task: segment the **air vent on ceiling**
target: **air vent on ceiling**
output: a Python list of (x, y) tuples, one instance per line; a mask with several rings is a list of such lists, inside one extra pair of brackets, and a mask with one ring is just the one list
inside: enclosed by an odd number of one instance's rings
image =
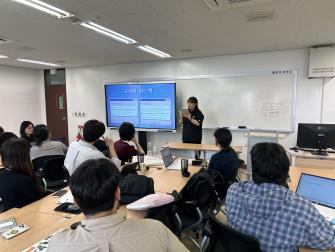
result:
[(208, 6), (212, 11), (221, 11), (229, 9), (245, 7), (272, 2), (277, 1), (279, 0), (203, 0)]
[(253, 22), (269, 20), (273, 19), (273, 12), (263, 11), (259, 12), (250, 13), (246, 15), (247, 19), (249, 22)]

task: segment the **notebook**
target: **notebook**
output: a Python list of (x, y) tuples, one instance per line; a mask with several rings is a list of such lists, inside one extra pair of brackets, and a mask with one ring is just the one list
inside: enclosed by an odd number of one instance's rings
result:
[(319, 211), (327, 220), (332, 221), (335, 217), (335, 179), (332, 179), (313, 175), (302, 173), (297, 188), (296, 193), (311, 201), (314, 205)]

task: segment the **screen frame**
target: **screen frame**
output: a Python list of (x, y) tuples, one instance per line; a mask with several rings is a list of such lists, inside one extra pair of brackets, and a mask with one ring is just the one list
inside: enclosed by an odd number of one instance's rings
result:
[(174, 113), (174, 121), (175, 121), (173, 129), (159, 128), (155, 128), (135, 127), (136, 132), (137, 131), (160, 132), (174, 132), (174, 134), (177, 130), (177, 90), (176, 81), (174, 80), (169, 81), (165, 80), (163, 81), (156, 81), (144, 82), (140, 81), (132, 82), (124, 82), (126, 83), (120, 82), (114, 82), (116, 83), (106, 81), (104, 85), (105, 99), (105, 108), (106, 122), (107, 128), (112, 129), (117, 129), (120, 127), (118, 126), (109, 126), (108, 118), (107, 99), (107, 89), (109, 86), (118, 85), (142, 85), (163, 84), (173, 84), (174, 88)]
[[(329, 180), (335, 180), (335, 179), (330, 178), (316, 175), (312, 174), (305, 173), (301, 173), (299, 180), (299, 181), (296, 188), (295, 193), (297, 193), (299, 196), (303, 197), (305, 197), (301, 195), (297, 192), (302, 178), (305, 175), (315, 177), (316, 177)], [(309, 201), (315, 204), (327, 207), (333, 209), (335, 209), (335, 207), (334, 207), (327, 205), (307, 199)]]

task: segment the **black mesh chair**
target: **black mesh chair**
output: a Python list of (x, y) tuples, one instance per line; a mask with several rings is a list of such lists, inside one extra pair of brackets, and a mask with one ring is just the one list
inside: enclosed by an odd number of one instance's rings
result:
[(126, 164), (122, 166), (121, 172), (121, 176), (124, 177), (128, 175), (129, 174), (137, 174), (137, 170), (136, 172), (138, 166), (138, 162), (133, 162), (135, 163)]
[[(220, 222), (212, 213), (208, 222), (204, 230), (204, 237), (201, 243), (200, 252), (261, 252), (260, 245), (257, 239), (251, 236), (242, 233)], [(206, 249), (207, 243), (208, 245)]]
[(67, 186), (68, 184), (69, 174), (67, 170), (64, 166), (64, 163), (65, 157), (63, 156), (59, 157), (56, 157), (45, 161), (43, 166), (41, 169), (41, 178), (45, 188), (45, 190), (52, 192), (54, 192)]
[(45, 162), (50, 159), (65, 157), (62, 155), (50, 155), (48, 156), (44, 156), (33, 159), (32, 161), (34, 168), (34, 169), (36, 172), (41, 171), (42, 168)]

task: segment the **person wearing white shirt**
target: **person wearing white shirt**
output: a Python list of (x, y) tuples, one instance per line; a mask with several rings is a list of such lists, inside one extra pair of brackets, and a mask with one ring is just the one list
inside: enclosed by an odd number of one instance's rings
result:
[[(70, 144), (64, 163), (64, 165), (67, 169), (71, 176), (80, 164), (87, 160), (93, 159), (106, 158), (104, 154), (97, 149), (93, 144), (101, 137), (102, 137), (105, 132), (105, 125), (101, 122), (97, 120), (89, 120), (84, 124), (83, 133), (83, 139), (78, 142), (74, 142)], [(109, 149), (112, 163), (113, 161), (117, 167), (120, 168), (121, 164), (120, 160), (117, 157), (114, 147), (114, 141), (110, 138), (106, 137), (104, 139)]]

